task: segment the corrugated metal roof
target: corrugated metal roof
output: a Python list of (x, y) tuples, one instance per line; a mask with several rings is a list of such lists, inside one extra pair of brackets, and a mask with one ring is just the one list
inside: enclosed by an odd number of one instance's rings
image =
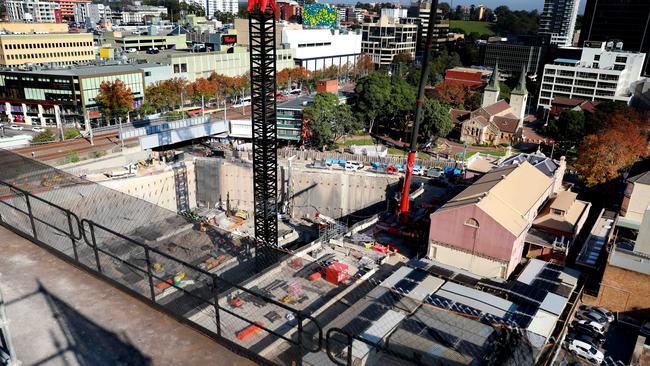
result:
[(380, 284), (382, 286), (387, 288), (391, 288), (395, 286), (395, 284), (401, 280), (414, 270), (411, 269), (411, 268), (404, 266), (402, 267), (401, 267), (392, 274)]
[[(398, 324), (405, 318), (404, 314), (389, 309), (384, 315), (375, 322), (365, 331), (361, 335), (361, 337), (377, 345), (386, 335), (392, 331), (394, 327)], [(362, 358), (370, 352), (370, 347), (365, 343), (357, 341), (353, 342), (352, 352), (353, 356), (358, 358)]]
[(517, 279), (517, 281), (530, 285), (536, 278), (538, 274), (542, 270), (546, 263), (537, 259), (531, 259), (524, 269), (520, 274)]
[(516, 306), (511, 302), (488, 293), (483, 292), (475, 289), (456, 284), (456, 283), (447, 282), (435, 294), (474, 308), (499, 317), (504, 317), (507, 312), (515, 310)]

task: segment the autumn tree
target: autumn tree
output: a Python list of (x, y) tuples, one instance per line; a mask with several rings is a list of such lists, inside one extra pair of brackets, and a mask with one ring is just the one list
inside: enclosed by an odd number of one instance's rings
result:
[(441, 102), (451, 106), (455, 108), (464, 109), (465, 100), (467, 95), (469, 91), (467, 87), (461, 85), (443, 82), (437, 85), (436, 85), (432, 92), (432, 97), (441, 101)]
[(204, 101), (208, 101), (216, 96), (216, 84), (204, 78), (197, 78), (190, 86), (190, 90), (192, 98), (198, 102)]
[(353, 66), (352, 71), (353, 75), (357, 77), (357, 78), (368, 75), (370, 72), (374, 71), (375, 66), (372, 60), (372, 57), (368, 54), (364, 53), (359, 56), (355, 65)]
[(103, 115), (107, 117), (108, 119), (113, 118), (113, 119), (125, 116), (132, 110), (134, 103), (133, 95), (131, 89), (122, 81), (118, 79), (114, 81), (103, 81), (100, 85), (100, 89), (98, 94), (95, 99), (101, 110)]
[(645, 127), (641, 125), (639, 120), (634, 120), (623, 114), (617, 114), (610, 117), (606, 126), (598, 133), (586, 136), (578, 150), (578, 157), (575, 167), (588, 186), (592, 186), (610, 181), (617, 178), (622, 170), (630, 166), (640, 158), (647, 155), (648, 151), (647, 133)]

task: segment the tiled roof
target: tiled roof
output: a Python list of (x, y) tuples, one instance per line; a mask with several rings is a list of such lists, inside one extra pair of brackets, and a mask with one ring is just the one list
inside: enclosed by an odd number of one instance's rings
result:
[(506, 110), (510, 108), (510, 106), (505, 100), (501, 100), (491, 105), (482, 108), (487, 112), (487, 113), (493, 116), (505, 111)]
[(519, 120), (507, 117), (495, 116), (492, 121), (499, 129), (500, 131), (510, 133), (516, 133), (519, 126)]

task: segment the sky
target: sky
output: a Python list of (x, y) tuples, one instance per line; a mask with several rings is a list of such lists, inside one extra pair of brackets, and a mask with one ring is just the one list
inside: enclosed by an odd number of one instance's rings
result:
[[(460, 5), (482, 4), (493, 9), (501, 5), (506, 5), (513, 10), (519, 10), (523, 9), (528, 10), (537, 9), (541, 11), (544, 0), (443, 0), (440, 2), (446, 2), (450, 4), (454, 7)], [(403, 4), (410, 4), (409, 0), (394, 1), (386, 0), (360, 0), (363, 2), (399, 2)], [(322, 0), (318, 2), (345, 3), (356, 4), (357, 0), (334, 0), (324, 1)], [(583, 12), (586, 0), (580, 0), (580, 9), (579, 13)]]

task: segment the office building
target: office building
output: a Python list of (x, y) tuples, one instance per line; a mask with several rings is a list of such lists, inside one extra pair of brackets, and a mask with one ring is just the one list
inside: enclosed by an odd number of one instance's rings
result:
[(481, 43), (479, 46), (479, 53), (480, 65), (486, 67), (493, 68), (498, 64), (499, 68), (502, 73), (510, 76), (517, 75), (521, 72), (523, 67), (529, 76), (534, 79), (543, 72), (543, 68), (548, 55), (550, 40), (550, 35), (536, 35), (534, 36), (519, 36), (509, 37), (505, 40), (501, 39), (494, 42)]
[(282, 40), (283, 48), (288, 48), (295, 49), (295, 65), (304, 67), (311, 71), (320, 70), (331, 66), (354, 65), (361, 52), (361, 34), (355, 33), (341, 33), (337, 30), (325, 29), (285, 29), (282, 33)]
[(101, 113), (95, 99), (99, 92), (100, 85), (104, 81), (110, 81), (121, 80), (130, 88), (134, 98), (134, 108), (140, 107), (144, 99), (145, 77), (145, 72), (156, 73), (157, 65), (115, 65), (113, 66), (93, 66), (70, 69), (22, 71), (0, 71), (0, 113), (4, 113), (11, 122), (20, 122), (44, 126), (57, 126), (61, 124), (85, 127), (84, 117), (87, 111), (93, 125), (106, 124), (107, 122), (100, 119)]
[[(418, 54), (422, 53), (426, 39), (426, 35), (430, 16), (431, 6), (431, 2), (420, 1), (411, 5), (408, 10), (408, 16), (411, 17), (416, 18), (418, 23)], [(436, 22), (434, 28), (434, 37), (433, 42), (435, 51), (439, 51), (449, 40), (449, 20), (443, 19), (443, 15), (441, 10), (437, 8), (436, 15)]]
[(4, 34), (0, 35), (0, 65), (5, 66), (22, 66), (31, 64), (36, 65), (58, 66), (77, 65), (95, 61), (95, 50), (92, 33), (49, 33), (47, 34)]
[(67, 23), (36, 23), (14, 22), (0, 22), (0, 32), (4, 32), (6, 34), (25, 34), (36, 33), (40, 34), (47, 33), (68, 33), (69, 28)]
[(67, 20), (74, 20), (75, 14), (75, 7), (78, 5), (82, 5), (91, 4), (91, 0), (52, 0), (57, 3), (58, 3), (61, 14), (62, 19)]
[(236, 0), (205, 0), (205, 4), (204, 8), (206, 9), (206, 14), (209, 16), (213, 16), (216, 11), (224, 12), (228, 13), (237, 14), (239, 10), (239, 2)]
[[(240, 46), (249, 47), (249, 24), (247, 18), (235, 18), (234, 24), (236, 33), (238, 37), (238, 43)], [(275, 44), (279, 47), (282, 43), (282, 34), (285, 29), (302, 29), (302, 25), (295, 23), (280, 22), (276, 22), (276, 37)]]
[(7, 0), (5, 3), (8, 20), (11, 22), (25, 22), (48, 23), (60, 23), (62, 20), (60, 8), (60, 4), (54, 1), (28, 0)]
[(417, 38), (418, 26), (409, 18), (398, 19), (382, 16), (377, 23), (364, 23), (362, 26), (362, 38), (361, 51), (371, 56), (373, 63), (379, 67), (390, 65), (393, 61), (394, 56), (401, 53), (409, 53), (411, 57), (415, 57)]
[(559, 58), (552, 63), (545, 66), (537, 105), (549, 109), (555, 97), (560, 97), (602, 101), (606, 100), (630, 103), (636, 85), (641, 79), (641, 71), (647, 54), (642, 53), (625, 51), (615, 45), (602, 42), (585, 42), (580, 60)]
[[(169, 77), (180, 77), (193, 81), (200, 77), (207, 78), (214, 72), (228, 76), (240, 76), (245, 74), (250, 71), (250, 55), (244, 47), (233, 47), (231, 52), (197, 52), (170, 50), (165, 50), (161, 51), (157, 54), (135, 53), (129, 53), (128, 57), (132, 59), (144, 61), (150, 63), (156, 63), (164, 65), (171, 65), (173, 72)], [(295, 55), (295, 49), (276, 49), (276, 55), (277, 61), (276, 66), (278, 70), (295, 67), (294, 59)]]
[(539, 32), (551, 35), (551, 43), (561, 46), (572, 46), (573, 39), (580, 0), (545, 0), (543, 10), (540, 17)]
[[(623, 49), (631, 51), (642, 52), (648, 54), (650, 50), (650, 1), (646, 0), (587, 0), (580, 35), (579, 47), (586, 41), (606, 41), (623, 42)], [(650, 58), (646, 56), (644, 75), (650, 75)]]

